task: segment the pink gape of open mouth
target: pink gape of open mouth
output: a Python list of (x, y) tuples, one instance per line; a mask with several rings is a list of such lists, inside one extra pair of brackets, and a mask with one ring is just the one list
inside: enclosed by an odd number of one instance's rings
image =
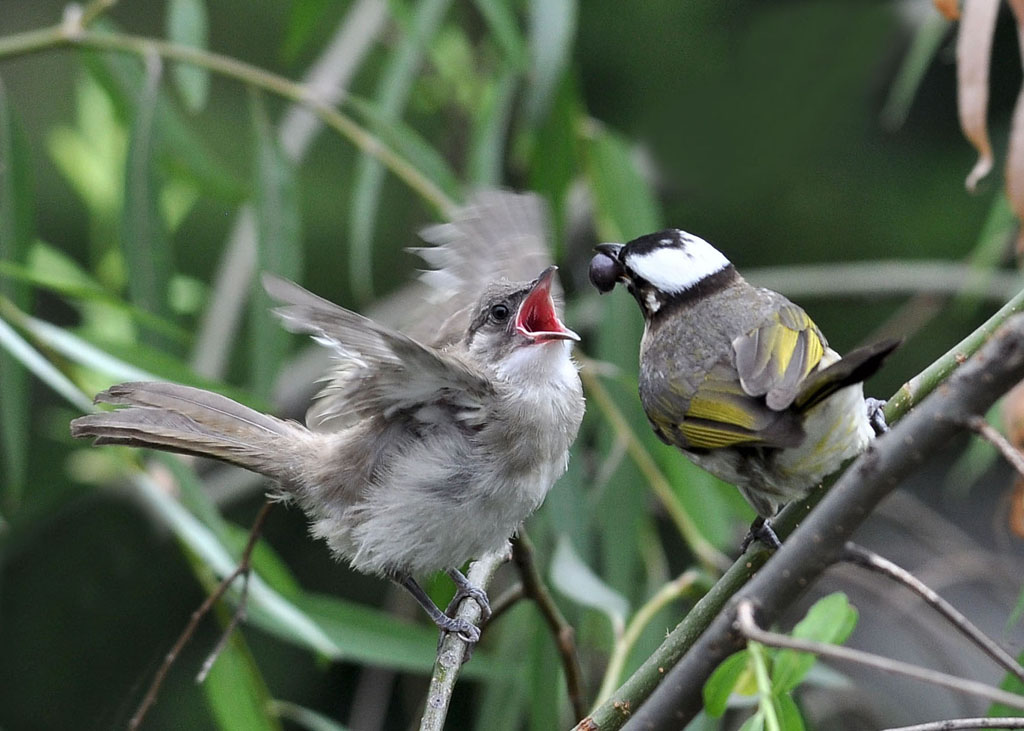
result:
[(543, 271), (520, 307), (516, 318), (516, 330), (535, 343), (540, 343), (553, 340), (570, 340), (579, 341), (580, 337), (574, 332), (565, 327), (556, 314), (550, 292), (554, 273), (558, 267), (552, 266)]

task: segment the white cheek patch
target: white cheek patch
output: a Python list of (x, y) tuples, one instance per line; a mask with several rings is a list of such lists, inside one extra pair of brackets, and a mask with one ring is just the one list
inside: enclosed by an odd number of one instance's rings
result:
[(683, 247), (673, 246), (655, 249), (643, 254), (626, 255), (624, 262), (628, 270), (649, 283), (659, 291), (669, 294), (679, 293), (688, 289), (703, 279), (724, 269), (729, 265), (728, 259), (716, 249), (701, 238), (683, 232), (680, 237), (685, 244)]

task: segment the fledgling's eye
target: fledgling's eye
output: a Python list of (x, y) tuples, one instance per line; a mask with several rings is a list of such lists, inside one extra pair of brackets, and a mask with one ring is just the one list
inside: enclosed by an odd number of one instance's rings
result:
[(509, 318), (511, 311), (507, 305), (500, 303), (493, 305), (490, 309), (490, 317), (497, 322), (504, 322)]

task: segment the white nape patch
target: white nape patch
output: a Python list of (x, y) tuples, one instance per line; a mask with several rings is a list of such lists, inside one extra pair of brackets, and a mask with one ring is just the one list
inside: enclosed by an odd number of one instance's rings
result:
[[(710, 244), (699, 237), (681, 231), (679, 236), (684, 246), (666, 246), (641, 254), (627, 254), (624, 263), (628, 270), (664, 293), (673, 294), (687, 290), (702, 280), (726, 268), (730, 263), (727, 258)], [(666, 240), (662, 243), (672, 244), (672, 240)]]

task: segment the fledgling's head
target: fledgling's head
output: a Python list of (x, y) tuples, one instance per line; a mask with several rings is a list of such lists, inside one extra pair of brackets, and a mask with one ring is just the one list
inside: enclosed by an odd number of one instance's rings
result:
[(610, 243), (598, 245), (589, 267), (590, 282), (603, 294), (611, 291), (618, 282), (623, 283), (638, 302), (646, 318), (650, 318), (670, 302), (690, 297), (698, 297), (707, 285), (736, 277), (735, 270), (727, 258), (710, 244), (699, 237), (677, 229), (667, 229), (639, 237), (623, 245)]
[(556, 267), (550, 266), (531, 282), (510, 282), (503, 280), (490, 284), (483, 293), (473, 314), (464, 342), (468, 354), (478, 364), (503, 372), (511, 365), (543, 360), (563, 354), (567, 358), (572, 341), (579, 341), (579, 336), (563, 324), (559, 318), (551, 294), (551, 287)]

